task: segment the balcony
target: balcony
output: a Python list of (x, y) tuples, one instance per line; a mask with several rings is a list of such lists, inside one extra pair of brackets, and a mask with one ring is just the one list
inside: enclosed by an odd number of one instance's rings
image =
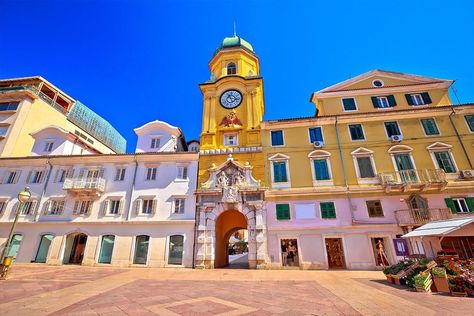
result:
[(51, 106), (58, 111), (64, 114), (67, 114), (67, 108), (63, 105), (61, 105), (53, 100), (52, 98), (48, 96), (44, 93), (38, 90), (38, 87), (34, 85), (17, 85), (19, 86), (0, 87), (0, 92), (8, 92), (25, 91), (29, 91), (35, 94), (45, 102)]
[(400, 190), (404, 192), (413, 189), (418, 189), (423, 191), (429, 188), (433, 188), (444, 189), (447, 183), (445, 172), (440, 169), (424, 169), (418, 170), (412, 169), (414, 170), (404, 170), (393, 172), (387, 172), (379, 174), (380, 183), (385, 189), (387, 193), (393, 190)]
[(409, 209), (399, 210), (395, 211), (395, 215), (397, 222), (399, 226), (420, 226), (432, 221), (443, 220), (453, 217), (449, 208), (429, 208), (427, 209)]
[(105, 190), (106, 184), (106, 180), (103, 178), (68, 178), (64, 180), (63, 189), (70, 193), (82, 196), (86, 196), (90, 197), (93, 196), (100, 197)]

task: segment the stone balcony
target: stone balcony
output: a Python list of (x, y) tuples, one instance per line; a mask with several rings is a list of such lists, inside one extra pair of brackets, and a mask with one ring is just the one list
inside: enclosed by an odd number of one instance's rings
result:
[(106, 180), (103, 178), (68, 178), (64, 180), (63, 189), (69, 193), (81, 196), (100, 197), (102, 193), (104, 193), (106, 186)]
[(410, 170), (404, 170), (393, 172), (388, 172), (380, 173), (379, 176), (380, 183), (385, 189), (387, 193), (393, 190), (399, 190), (404, 192), (413, 189), (417, 189), (423, 191), (429, 188), (433, 188), (444, 189), (447, 184), (446, 176), (444, 171), (440, 169), (414, 169)]
[(420, 226), (433, 221), (449, 219), (453, 216), (449, 208), (429, 208), (425, 209), (407, 209), (399, 210), (395, 211), (395, 215), (397, 222), (399, 226)]

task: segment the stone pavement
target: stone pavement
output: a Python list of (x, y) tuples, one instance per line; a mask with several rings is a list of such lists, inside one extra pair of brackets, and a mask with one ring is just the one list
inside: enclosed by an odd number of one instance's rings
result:
[(253, 270), (224, 269), (208, 270), (135, 268), (124, 269), (103, 267), (63, 266), (55, 267), (37, 264), (15, 264), (7, 281), (0, 281), (0, 314), (19, 315), (193, 315), (199, 316), (216, 315), (421, 315), (473, 315), (474, 299), (422, 293), (411, 292), (402, 287), (387, 284), (381, 271), (343, 271)]

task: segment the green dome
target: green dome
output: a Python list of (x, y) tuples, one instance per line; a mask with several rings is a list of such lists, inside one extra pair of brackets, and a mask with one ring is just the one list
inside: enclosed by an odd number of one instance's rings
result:
[(233, 36), (224, 38), (221, 45), (218, 50), (227, 48), (238, 47), (242, 47), (248, 50), (253, 53), (255, 53), (251, 44), (240, 37), (235, 35)]

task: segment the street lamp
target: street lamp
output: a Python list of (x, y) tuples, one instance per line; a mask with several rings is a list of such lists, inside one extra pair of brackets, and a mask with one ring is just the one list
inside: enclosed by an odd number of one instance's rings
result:
[(23, 204), (29, 200), (31, 196), (30, 189), (29, 187), (25, 187), (23, 191), (19, 192), (17, 197), (19, 202), (15, 212), (15, 217), (5, 246), (3, 249), (1, 257), (2, 261), (2, 265), (0, 273), (0, 279), (6, 279), (7, 274), (10, 266), (11, 266), (12, 258), (8, 257), (8, 253), (13, 237), (13, 235)]

